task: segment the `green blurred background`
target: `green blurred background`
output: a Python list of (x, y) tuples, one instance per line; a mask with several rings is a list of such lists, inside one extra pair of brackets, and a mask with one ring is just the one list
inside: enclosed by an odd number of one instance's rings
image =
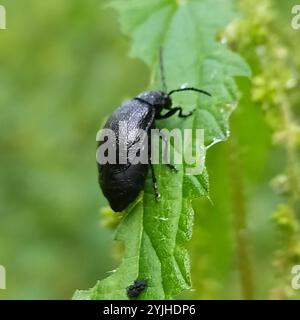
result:
[(98, 187), (95, 155), (96, 133), (104, 117), (112, 111), (126, 95), (131, 96), (147, 87), (148, 71), (142, 64), (127, 57), (128, 44), (118, 29), (117, 16), (113, 10), (103, 10), (104, 2), (95, 0), (62, 0), (24, 1), (10, 0), (1, 2), (7, 9), (7, 30), (0, 30), (0, 128), (0, 264), (5, 266), (7, 274), (7, 290), (0, 290), (0, 298), (70, 298), (75, 289), (92, 286), (98, 278), (104, 277), (114, 266), (111, 256), (112, 233), (99, 225), (99, 209), (105, 203)]
[[(95, 135), (104, 118), (123, 100), (148, 87), (150, 72), (142, 62), (128, 58), (129, 42), (120, 32), (116, 14), (112, 9), (104, 8), (107, 1), (93, 0), (25, 0), (0, 0), (0, 4), (7, 8), (7, 31), (0, 30), (0, 265), (5, 266), (7, 273), (7, 290), (0, 290), (0, 299), (69, 299), (76, 290), (91, 287), (119, 264), (113, 257), (113, 232), (100, 225), (100, 208), (106, 205), (97, 184), (95, 153)], [(284, 151), (271, 146), (271, 133), (262, 116), (262, 110), (246, 102), (233, 118), (233, 127), (241, 144), (247, 146), (241, 151), (245, 158), (245, 164), (249, 215), (250, 249), (255, 272), (256, 296), (266, 298), (276, 282), (272, 267), (276, 243), (276, 231), (271, 221), (272, 214), (282, 199), (271, 190), (269, 181), (284, 165)], [(232, 221), (224, 159), (228, 151), (228, 145), (224, 143), (215, 147), (208, 154), (208, 168), (211, 178), (211, 196), (214, 206), (210, 202), (201, 200), (195, 203), (196, 217), (194, 239), (191, 244), (194, 285), (197, 293), (187, 293), (182, 297), (205, 298), (241, 298), (231, 225)], [(272, 1), (283, 26), (289, 24), (290, 8), (289, 1)], [(246, 89), (249, 84), (240, 82)], [(247, 136), (245, 126), (251, 134)], [(291, 40), (295, 34), (290, 33)]]

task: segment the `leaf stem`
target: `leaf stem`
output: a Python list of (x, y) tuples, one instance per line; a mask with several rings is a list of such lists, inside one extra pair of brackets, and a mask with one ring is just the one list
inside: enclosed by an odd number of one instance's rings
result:
[(294, 125), (294, 116), (291, 109), (290, 104), (287, 100), (283, 94), (279, 97), (280, 103), (280, 109), (282, 116), (283, 123), (284, 129), (286, 133), (286, 140), (287, 162), (288, 173), (289, 195), (289, 203), (291, 207), (295, 207), (300, 194), (299, 171), (297, 159), (296, 141), (296, 136), (294, 130), (295, 126)]
[(253, 275), (249, 247), (247, 231), (247, 216), (245, 202), (244, 186), (243, 185), (238, 147), (237, 143), (233, 136), (228, 140), (229, 177), (231, 181), (232, 191), (231, 189), (232, 199), (232, 207), (234, 222), (234, 231), (236, 247), (236, 254), (238, 262), (238, 266), (243, 299), (250, 300), (254, 298), (254, 294)]

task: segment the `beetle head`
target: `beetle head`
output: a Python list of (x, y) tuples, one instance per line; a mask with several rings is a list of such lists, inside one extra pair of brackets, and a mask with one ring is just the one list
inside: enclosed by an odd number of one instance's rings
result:
[(136, 97), (144, 101), (150, 105), (155, 109), (156, 114), (160, 114), (160, 112), (164, 109), (170, 109), (172, 105), (172, 101), (170, 97), (166, 92), (160, 91), (148, 91), (140, 94)]

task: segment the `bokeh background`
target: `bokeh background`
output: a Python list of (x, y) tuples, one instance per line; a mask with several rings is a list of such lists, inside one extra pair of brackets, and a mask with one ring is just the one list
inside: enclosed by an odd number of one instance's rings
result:
[[(147, 88), (150, 75), (149, 71), (143, 63), (128, 57), (129, 41), (120, 33), (116, 14), (111, 8), (104, 8), (108, 1), (96, 0), (25, 0), (0, 0), (0, 4), (7, 8), (7, 31), (0, 30), (0, 255), (0, 265), (5, 266), (7, 273), (7, 290), (0, 290), (0, 299), (69, 299), (77, 288), (84, 289), (92, 286), (118, 265), (113, 246), (113, 231), (100, 225), (100, 208), (107, 204), (98, 188), (95, 155), (96, 133), (104, 118), (125, 99)], [(247, 147), (240, 151), (244, 157), (248, 219), (251, 262), (255, 279), (255, 298), (268, 298), (276, 284), (276, 273), (273, 268), (278, 242), (277, 229), (272, 222), (272, 215), (282, 200), (271, 188), (270, 181), (284, 167), (285, 159), (284, 149), (272, 146), (272, 133), (264, 119), (262, 109), (245, 102), (232, 120), (233, 126), (240, 144)], [(232, 210), (230, 202), (227, 160), (228, 145), (224, 143), (214, 147), (208, 154), (208, 168), (211, 178), (211, 202), (203, 200), (195, 201), (196, 219), (194, 238), (190, 245), (195, 291), (183, 294), (182, 298), (242, 298), (235, 249)], [(300, 52), (299, 32), (289, 29), (291, 2), (275, 0), (271, 2), (278, 15), (278, 23), (286, 32), (286, 36), (295, 47), (295, 52)], [(240, 86), (247, 89), (250, 85), (240, 82)]]

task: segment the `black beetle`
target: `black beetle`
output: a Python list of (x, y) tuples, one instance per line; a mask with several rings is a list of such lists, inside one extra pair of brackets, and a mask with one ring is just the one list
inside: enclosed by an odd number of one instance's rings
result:
[(139, 296), (139, 294), (145, 290), (147, 286), (147, 282), (144, 280), (135, 280), (134, 283), (127, 288), (127, 296), (130, 298), (135, 298)]
[[(202, 93), (211, 96), (208, 92), (192, 87), (181, 88), (167, 92), (164, 76), (162, 60), (161, 58), (161, 78), (164, 91), (148, 91), (141, 93), (134, 98), (122, 104), (111, 116), (107, 121), (104, 128), (113, 130), (116, 133), (118, 142), (125, 137), (122, 134), (128, 138), (129, 149), (133, 147), (141, 137), (133, 135), (129, 136), (130, 130), (141, 129), (149, 133), (155, 126), (155, 120), (164, 119), (169, 118), (177, 112), (179, 112), (179, 117), (184, 118), (190, 116), (192, 112), (183, 115), (181, 107), (172, 107), (171, 95), (176, 92), (189, 91), (193, 91)], [(143, 190), (148, 171), (149, 164), (151, 169), (154, 190), (157, 198), (159, 198), (159, 194), (156, 179), (150, 157), (148, 164), (132, 164), (128, 163), (124, 164), (116, 163), (118, 164), (98, 164), (99, 184), (112, 209), (117, 212), (121, 212), (131, 203), (136, 199), (141, 190)], [(120, 120), (128, 124), (128, 132), (124, 133), (118, 133)], [(116, 149), (117, 156), (120, 150), (117, 142)], [(163, 110), (167, 110), (166, 114), (162, 114)], [(170, 163), (168, 166), (175, 169)], [(148, 140), (150, 140), (150, 135), (148, 135)]]

